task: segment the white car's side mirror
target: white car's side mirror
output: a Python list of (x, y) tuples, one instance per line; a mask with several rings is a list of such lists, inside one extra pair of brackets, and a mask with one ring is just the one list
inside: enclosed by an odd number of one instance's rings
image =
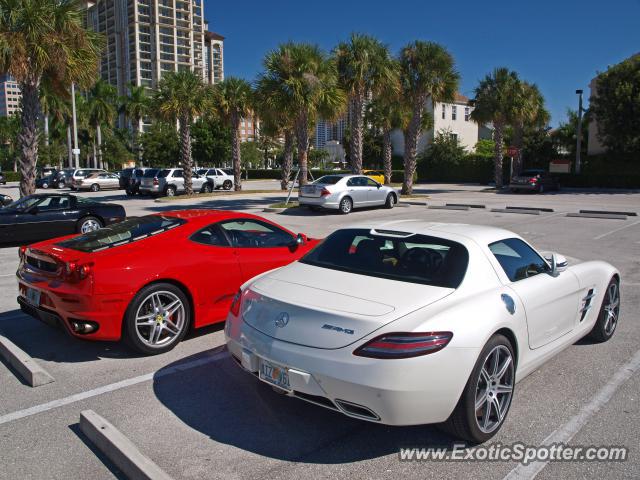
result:
[(546, 257), (551, 267), (551, 271), (550, 274), (555, 277), (567, 269), (568, 265), (567, 259), (563, 256), (559, 254), (555, 253), (551, 253), (549, 257)]

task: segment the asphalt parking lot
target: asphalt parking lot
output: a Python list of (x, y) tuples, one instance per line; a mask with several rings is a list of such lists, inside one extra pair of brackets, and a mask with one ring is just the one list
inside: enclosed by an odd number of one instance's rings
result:
[[(33, 478), (123, 478), (121, 472), (91, 444), (78, 427), (80, 410), (92, 409), (109, 421), (173, 478), (351, 478), (534, 478), (640, 478), (640, 375), (630, 368), (640, 351), (640, 216), (617, 219), (566, 217), (582, 209), (640, 212), (640, 192), (611, 192), (563, 191), (543, 195), (497, 194), (473, 185), (418, 185), (416, 192), (429, 194), (428, 205), (451, 203), (480, 204), (486, 207), (463, 210), (430, 209), (423, 205), (399, 206), (392, 210), (364, 210), (347, 215), (291, 210), (281, 213), (262, 213), (263, 208), (283, 197), (282, 193), (224, 196), (160, 203), (147, 198), (127, 198), (121, 191), (82, 194), (124, 204), (129, 216), (196, 206), (256, 212), (289, 228), (313, 236), (324, 236), (339, 227), (363, 220), (419, 218), (432, 221), (496, 225), (513, 230), (544, 251), (557, 251), (575, 262), (602, 258), (621, 270), (621, 321), (612, 340), (604, 344), (578, 341), (518, 384), (508, 421), (492, 442), (507, 445), (517, 442), (535, 446), (560, 437), (573, 446), (628, 446), (628, 459), (624, 462), (576, 462), (540, 464), (541, 470), (526, 469), (513, 462), (399, 462), (399, 447), (452, 447), (455, 441), (432, 426), (401, 428), (365, 423), (278, 394), (241, 371), (224, 352), (221, 325), (192, 334), (171, 352), (155, 357), (138, 357), (119, 344), (80, 342), (21, 313), (16, 302), (17, 286), (14, 274), (18, 262), (16, 248), (0, 249), (0, 333), (14, 342), (56, 378), (54, 383), (34, 388), (25, 385), (7, 364), (0, 365), (0, 479)], [(535, 215), (490, 211), (510, 206), (554, 209)], [(277, 189), (277, 182), (257, 182), (244, 188)], [(16, 196), (15, 186), (0, 187), (0, 192)]]

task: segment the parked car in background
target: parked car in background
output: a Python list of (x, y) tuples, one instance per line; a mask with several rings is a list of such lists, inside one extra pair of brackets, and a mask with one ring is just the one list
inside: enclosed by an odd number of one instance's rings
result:
[[(619, 271), (604, 261), (589, 261), (570, 266), (565, 258), (555, 253), (541, 254), (513, 232), (491, 227), (410, 220), (367, 224), (334, 232), (301, 260), (255, 278), (243, 285), (230, 309), (225, 328), (226, 346), (238, 365), (278, 391), (361, 420), (397, 426), (439, 424), (456, 437), (475, 444), (490, 440), (505, 423), (518, 380), (537, 370), (544, 363), (588, 334), (594, 342), (605, 342), (614, 335), (619, 316)], [(578, 360), (565, 354), (562, 361), (571, 363)]]
[(343, 214), (348, 214), (355, 208), (378, 206), (384, 206), (392, 209), (398, 201), (399, 195), (395, 189), (381, 184), (366, 176), (345, 174), (346, 175), (325, 175), (312, 183), (302, 186), (299, 191), (298, 200), (300, 205), (305, 205), (313, 209), (321, 208), (336, 209)]
[(520, 175), (514, 176), (511, 181), (509, 187), (512, 192), (521, 191), (533, 191), (539, 193), (551, 190), (559, 190), (559, 178), (542, 169), (526, 169), (521, 172)]
[(48, 166), (46, 167), (38, 167), (37, 170), (37, 177), (39, 178), (46, 177), (51, 175), (55, 175), (58, 170), (56, 167), (52, 167)]
[(103, 169), (89, 168), (83, 168), (81, 169), (75, 169), (71, 175), (65, 177), (66, 186), (74, 190), (76, 189), (76, 183), (77, 183), (84, 178), (95, 173), (107, 173), (107, 171)]
[(385, 183), (384, 172), (376, 170), (363, 170), (363, 174), (367, 176), (377, 182), (384, 185)]
[(53, 174), (47, 175), (43, 177), (36, 179), (36, 187), (39, 188), (47, 189), (55, 186), (55, 173)]
[(120, 205), (99, 202), (69, 194), (59, 193), (47, 193), (26, 196), (8, 205), (0, 210), (0, 245), (4, 246), (25, 244), (75, 233), (86, 233), (124, 220), (126, 216), (124, 208)]
[(53, 176), (53, 183), (48, 186), (53, 187), (60, 189), (67, 187), (67, 178), (71, 177), (76, 169), (74, 168), (67, 168), (57, 171)]
[(95, 192), (105, 189), (120, 189), (120, 182), (117, 174), (106, 172), (102, 172), (98, 173), (94, 173), (82, 179), (74, 181), (74, 185), (78, 191), (84, 190), (88, 190)]
[(4, 207), (12, 203), (13, 203), (13, 199), (11, 196), (4, 194), (0, 194), (0, 207)]
[[(22, 249), (18, 272), (21, 308), (28, 314), (49, 323), (58, 324), (74, 336), (90, 340), (120, 340), (123, 336), (134, 349), (146, 354), (162, 353), (175, 347), (189, 329), (224, 321), (235, 294), (240, 286), (252, 277), (297, 260), (319, 242), (302, 234), (295, 234), (274, 223), (257, 216), (230, 211), (200, 210), (183, 210), (138, 217), (89, 234), (44, 242)], [(170, 256), (166, 252), (180, 252)]]
[[(144, 174), (141, 181), (139, 189), (141, 194), (174, 196), (185, 191), (184, 186), (184, 173), (182, 168), (170, 168), (168, 169), (151, 169)], [(206, 177), (195, 174), (192, 177), (192, 187), (195, 192), (209, 192), (213, 189)]]
[(198, 174), (207, 178), (212, 184), (212, 189), (217, 189), (221, 188), (225, 190), (231, 190), (234, 184), (233, 182), (234, 178), (233, 175), (230, 175), (223, 170), (218, 168), (212, 168), (208, 169), (199, 169), (197, 172)]
[(0, 184), (6, 185), (6, 180), (5, 176), (1, 170), (0, 172)]
[(125, 190), (128, 196), (134, 195), (139, 193), (139, 188), (141, 180), (143, 176), (146, 171), (151, 169), (148, 167), (136, 167), (134, 168), (129, 168), (123, 169), (120, 173), (119, 180), (120, 184), (120, 188)]

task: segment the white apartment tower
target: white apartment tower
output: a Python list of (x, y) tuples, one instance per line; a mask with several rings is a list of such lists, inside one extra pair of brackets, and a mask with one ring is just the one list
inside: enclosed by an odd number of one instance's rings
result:
[(102, 78), (117, 87), (119, 95), (125, 95), (130, 84), (154, 88), (164, 73), (186, 70), (193, 71), (201, 75), (205, 79), (204, 53), (205, 39), (205, 23), (203, 19), (203, 0), (97, 0), (87, 4), (87, 23), (90, 28), (105, 35), (106, 45), (100, 63), (100, 73)]

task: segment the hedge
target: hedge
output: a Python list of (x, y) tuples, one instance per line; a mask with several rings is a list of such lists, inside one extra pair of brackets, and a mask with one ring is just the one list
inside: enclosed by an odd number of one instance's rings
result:
[(20, 181), (21, 177), (20, 173), (18, 172), (8, 171), (4, 171), (2, 172), (7, 182)]
[[(248, 169), (248, 180), (263, 179), (274, 179), (281, 180), (281, 169)], [(352, 172), (345, 170), (310, 170), (311, 175), (312, 174), (314, 179), (317, 179), (324, 175), (339, 174), (347, 174)], [(400, 183), (404, 181), (404, 170), (393, 170), (391, 182)], [(246, 169), (243, 173), (243, 179), (246, 179)], [(296, 174), (293, 172), (292, 177)], [(417, 179), (417, 175), (413, 177)]]

